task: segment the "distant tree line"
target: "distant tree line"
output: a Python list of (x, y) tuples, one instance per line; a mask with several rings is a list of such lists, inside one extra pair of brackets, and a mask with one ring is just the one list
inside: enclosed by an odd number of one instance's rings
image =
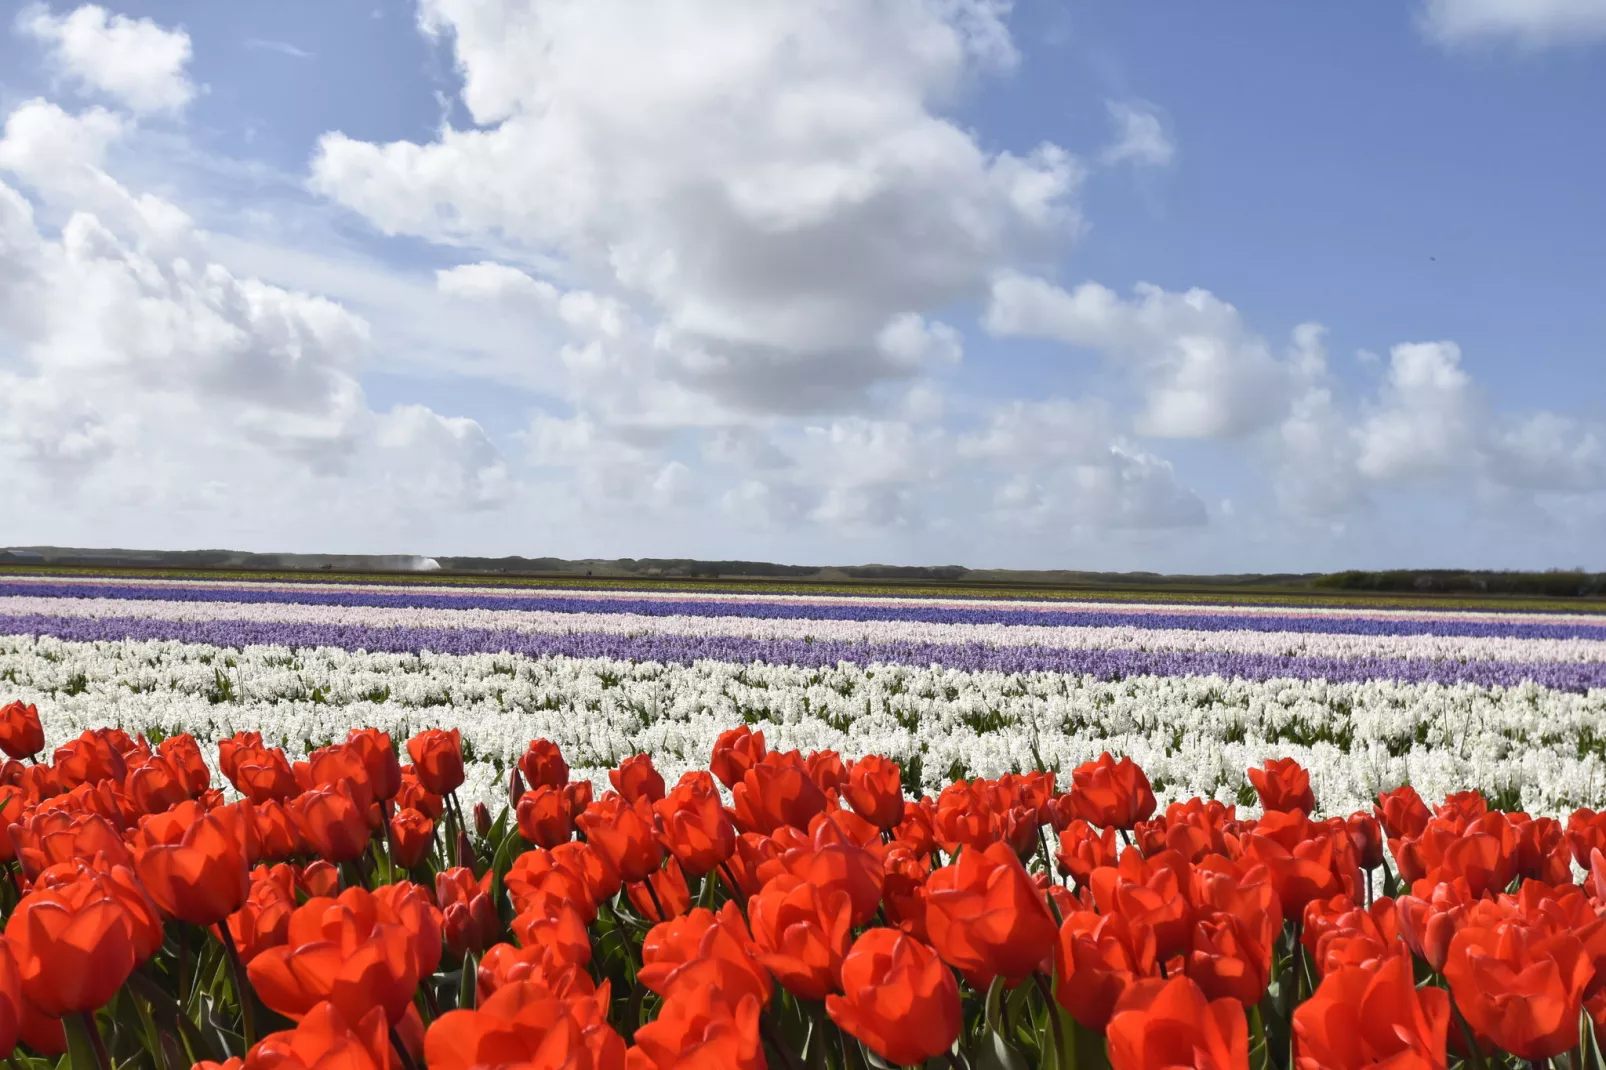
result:
[[(1172, 575), (1150, 572), (1113, 573), (1064, 570), (967, 569), (961, 566), (899, 566), (874, 564), (847, 566), (796, 565), (736, 560), (659, 559), (583, 559), (444, 556), (432, 559), (448, 572), (707, 579), (785, 579), (828, 582), (955, 583), (978, 586), (1021, 586), (1184, 590), (1351, 591), (1358, 592), (1538, 596), (1567, 598), (1606, 596), (1606, 573), (1592, 573), (1580, 568), (1533, 571), (1430, 569), (1352, 570), (1328, 574), (1266, 574)], [(223, 550), (162, 551), (19, 547), (0, 550), (0, 564), (52, 564), (100, 567), (354, 571), (405, 571), (420, 568), (420, 558), (397, 555), (332, 555), (257, 553)]]
[(1391, 592), (1465, 593), (1577, 597), (1606, 595), (1606, 573), (1591, 573), (1581, 570), (1554, 570), (1539, 572), (1439, 570), (1395, 570), (1373, 571), (1350, 570), (1316, 577), (1311, 582), (1312, 587), (1340, 590)]

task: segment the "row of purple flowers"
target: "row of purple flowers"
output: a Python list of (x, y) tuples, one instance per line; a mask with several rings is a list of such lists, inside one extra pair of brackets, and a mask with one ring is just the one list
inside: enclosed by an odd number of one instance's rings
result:
[(506, 653), (528, 656), (607, 657), (621, 660), (687, 664), (702, 660), (828, 667), (841, 662), (934, 665), (969, 671), (1033, 672), (1046, 671), (1115, 679), (1136, 676), (1214, 675), (1254, 680), (1290, 678), (1351, 682), (1383, 679), (1401, 682), (1513, 686), (1528, 682), (1558, 690), (1582, 692), (1606, 686), (1606, 663), (1536, 663), (1364, 658), (1287, 657), (1217, 652), (1158, 652), (1127, 650), (1086, 650), (917, 643), (856, 643), (835, 641), (765, 640), (726, 636), (538, 634), (479, 629), (397, 628), (242, 621), (200, 621), (0, 615), (0, 633), (51, 636), (71, 641), (164, 640), (232, 647), (279, 645), (293, 648), (328, 647), (375, 652), (467, 654)]
[(1107, 627), (1364, 635), (1417, 635), (1606, 640), (1606, 618), (1599, 623), (1570, 621), (1415, 619), (1387, 616), (1308, 616), (1255, 613), (1184, 613), (944, 606), (851, 604), (827, 605), (780, 601), (733, 600), (729, 601), (575, 597), (556, 593), (525, 596), (452, 592), (338, 591), (237, 586), (195, 586), (14, 582), (0, 581), (0, 595), (69, 598), (97, 598), (148, 601), (271, 603), (352, 607), (361, 606), (437, 609), (481, 609), (681, 616), (1094, 627)]

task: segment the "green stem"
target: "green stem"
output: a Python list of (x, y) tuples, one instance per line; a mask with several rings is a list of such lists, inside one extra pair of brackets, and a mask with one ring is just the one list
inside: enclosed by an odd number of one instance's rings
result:
[(1458, 1008), (1455, 1008), (1452, 1000), (1452, 1014), (1461, 1031), (1464, 1040), (1469, 1050), (1468, 1061), (1473, 1070), (1484, 1070), (1485, 1063), (1474, 1032), (1461, 1014)]
[(94, 1011), (85, 1011), (80, 1013), (79, 1018), (83, 1027), (87, 1032), (96, 1060), (100, 1070), (112, 1070), (110, 1058), (99, 1030)]
[(1034, 983), (1045, 1002), (1055, 1049), (1054, 1066), (1059, 1067), (1066, 1049), (1063, 1028), (1051, 985), (1041, 971), (1037, 971), (1032, 974)]
[(220, 1061), (226, 1056), (214, 1049), (192, 1020), (183, 1012), (181, 1007), (164, 988), (141, 968), (130, 975), (129, 984), (149, 1004), (154, 1018), (160, 1012), (162, 1018), (174, 1021), (192, 1056), (198, 1058), (204, 1055), (210, 1061)]
[(650, 900), (654, 906), (657, 916), (655, 921), (659, 923), (670, 920), (666, 914), (650, 877), (642, 882), (645, 886)]
[(256, 1036), (253, 1002), (253, 991), (247, 983), (247, 976), (231, 931), (226, 920), (217, 926), (222, 939), (242, 1016), (242, 1027), (247, 1052), (255, 1046)]
[(783, 1039), (776, 1032), (772, 1024), (767, 1017), (761, 1015), (759, 1020), (760, 1032), (763, 1038), (780, 1057), (788, 1070), (803, 1070), (797, 1059), (791, 1052)]
[(391, 1026), (389, 1032), (391, 1043), (404, 1070), (419, 1070), (394, 1026)]

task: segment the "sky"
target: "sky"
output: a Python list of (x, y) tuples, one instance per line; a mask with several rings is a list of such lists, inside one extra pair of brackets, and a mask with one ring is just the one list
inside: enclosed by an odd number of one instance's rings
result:
[(1341, 4), (952, 0), (439, 0), (42, 3), (0, 5), (0, 543), (311, 552), (670, 557), (1204, 573), (1399, 567), (1606, 567), (1606, 137), (1606, 0), (1370, 0)]

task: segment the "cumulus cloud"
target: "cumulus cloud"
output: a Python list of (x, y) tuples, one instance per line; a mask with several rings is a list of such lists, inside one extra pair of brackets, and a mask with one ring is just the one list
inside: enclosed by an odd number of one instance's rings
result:
[(652, 334), (652, 346), (636, 350), (655, 372), (740, 413), (827, 413), (857, 406), (876, 384), (912, 374), (899, 326), (982, 290), (991, 272), (1056, 242), (1074, 225), (1078, 163), (1052, 143), (1023, 154), (989, 151), (943, 111), (972, 78), (1008, 70), (1015, 60), (1001, 6), (986, 0), (886, 4), (867, 2), (642, 5), (614, 0), (561, 9), (524, 0), (424, 0), (421, 23), (455, 50), (473, 128), (444, 130), (434, 142), (371, 144), (336, 133), (324, 138), (314, 163), (313, 187), (365, 216), (381, 230), (472, 247), (510, 244), (533, 255), (556, 255), (595, 292), (626, 301)]
[(1029, 527), (1056, 525), (1090, 528), (1167, 528), (1202, 525), (1208, 520), (1202, 500), (1179, 482), (1172, 464), (1119, 436), (1111, 407), (1102, 400), (1052, 399), (1040, 402), (1014, 402), (993, 408), (982, 427), (959, 437), (956, 452), (961, 459), (984, 463), (998, 475), (992, 499), (996, 517)]
[(193, 220), (177, 206), (150, 193), (133, 194), (104, 170), (108, 150), (131, 134), (131, 125), (123, 116), (95, 106), (75, 115), (44, 99), (31, 99), (16, 107), (5, 119), (0, 145), (0, 171), (9, 171), (44, 202), (63, 212), (88, 211), (128, 233), (138, 244), (176, 251), (195, 235)]
[(185, 72), (192, 55), (191, 41), (185, 30), (164, 28), (148, 18), (130, 18), (94, 4), (83, 5), (66, 14), (58, 15), (42, 2), (25, 6), (16, 19), (17, 30), (41, 43), (57, 72), (84, 92), (107, 97), (139, 114), (181, 111), (195, 96), (196, 88)]
[(1476, 407), (1471, 378), (1461, 367), (1461, 351), (1454, 342), (1406, 343), (1393, 347), (1380, 405), (1356, 431), (1360, 449), (1357, 463), (1361, 473), (1378, 480), (1401, 481), (1445, 474), (1467, 466), (1476, 436)]
[[(75, 116), (48, 102), (30, 100), (6, 117), (0, 145), (0, 503), (23, 527), (50, 522), (51, 537), (105, 542), (94, 522), (163, 544), (189, 545), (196, 515), (215, 533), (237, 523), (253, 531), (341, 514), (366, 522), (496, 503), (508, 497), (512, 479), (478, 423), (407, 405), (382, 414), (371, 409), (359, 378), (372, 356), (370, 324), (336, 302), (236, 273), (206, 256), (206, 238), (175, 205), (127, 189), (103, 169), (107, 148), (127, 131), (127, 119), (94, 107)], [(2, 180), (9, 174), (53, 210), (41, 218), (21, 191)]]
[(1172, 438), (1230, 438), (1263, 428), (1285, 414), (1291, 396), (1290, 367), (1247, 327), (1237, 309), (1203, 289), (1175, 293), (1141, 282), (1129, 301), (1099, 283), (1085, 283), (1070, 292), (1040, 278), (1005, 272), (995, 279), (983, 325), (995, 335), (1039, 337), (1099, 350), (1132, 371), (1144, 392), (1145, 404), (1135, 421), (1135, 429), (1142, 435)]
[(1494, 412), (1461, 362), (1461, 349), (1453, 342), (1399, 344), (1391, 349), (1389, 367), (1376, 404), (1353, 432), (1358, 446), (1357, 469), (1369, 478), (1392, 483), (1417, 482), (1446, 477), (1474, 477), (1504, 489), (1522, 492), (1580, 492), (1606, 488), (1606, 448), (1602, 429), (1549, 411), (1512, 415)]
[(1175, 156), (1175, 145), (1156, 110), (1150, 105), (1141, 102), (1112, 100), (1105, 103), (1115, 130), (1115, 140), (1100, 153), (1100, 161), (1107, 165), (1130, 163), (1137, 165), (1162, 167), (1171, 164)]
[(1419, 13), (1420, 24), (1429, 37), (1442, 45), (1455, 46), (1484, 42), (1510, 42), (1525, 48), (1538, 48), (1598, 41), (1606, 37), (1606, 0), (1427, 0)]

